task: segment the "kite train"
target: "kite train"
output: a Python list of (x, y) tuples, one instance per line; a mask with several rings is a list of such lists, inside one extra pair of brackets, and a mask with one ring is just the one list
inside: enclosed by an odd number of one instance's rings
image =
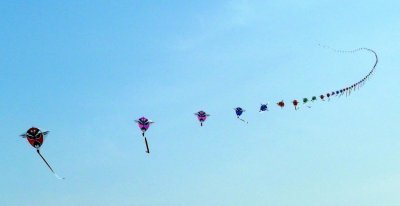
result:
[[(322, 101), (330, 101), (334, 97), (349, 96), (352, 92), (357, 90), (361, 88), (366, 82), (374, 73), (376, 69), (378, 62), (378, 57), (377, 53), (373, 50), (368, 48), (360, 48), (353, 50), (346, 51), (344, 50), (336, 50), (329, 47), (320, 45), (321, 47), (329, 49), (339, 53), (353, 53), (361, 51), (366, 51), (371, 53), (375, 56), (375, 61), (372, 67), (369, 72), (363, 78), (358, 81), (341, 88), (328, 91), (328, 92), (317, 95), (299, 98), (295, 98), (291, 100), (282, 100), (276, 103), (276, 105), (283, 109), (288, 107), (292, 104), (295, 110), (299, 110), (303, 106), (310, 108), (313, 103), (319, 100)], [(27, 139), (30, 144), (36, 149), (38, 154), (57, 178), (64, 179), (59, 177), (54, 171), (45, 159), (40, 152), (40, 148), (44, 141), (45, 136), (50, 132), (48, 131), (42, 132), (41, 130), (35, 127), (31, 127), (33, 128), (28, 129), (26, 133), (21, 136)], [(146, 147), (146, 152), (150, 153), (149, 145), (145, 133), (154, 122), (150, 120), (145, 117), (142, 117), (134, 121), (138, 124), (138, 125), (144, 139)], [(202, 127), (204, 123), (210, 115), (205, 112), (206, 111), (201, 110), (195, 114)], [(234, 108), (237, 119), (243, 122), (248, 123), (247, 121), (242, 118), (242, 114), (246, 111), (240, 107)], [(265, 112), (270, 110), (268, 103), (260, 105), (259, 112)]]
[(40, 147), (41, 147), (44, 141), (45, 137), (49, 132), (49, 131), (42, 132), (41, 130), (35, 127), (31, 127), (33, 128), (28, 129), (26, 133), (21, 135), (20, 136), (24, 138), (27, 138), (28, 142), (35, 148), (38, 154), (46, 164), (51, 171), (55, 176), (58, 179), (65, 179), (58, 176), (52, 168), (48, 163), (45, 158), (41, 155), (40, 151)]
[[(316, 96), (312, 96), (310, 101), (307, 97), (302, 98), (302, 103), (309, 108), (311, 108), (311, 106), (307, 103), (317, 101), (318, 97), (322, 101), (326, 101), (324, 100), (330, 101), (331, 97), (335, 96), (340, 97), (345, 94), (347, 96), (346, 97), (350, 95), (352, 91), (354, 91), (359, 88), (362, 87), (374, 72), (376, 68), (378, 61), (378, 57), (375, 51), (371, 49), (367, 48), (360, 48), (353, 50), (339, 50), (333, 49), (327, 46), (324, 46), (320, 45), (321, 47), (332, 50), (335, 52), (342, 53), (353, 53), (361, 51), (367, 51), (375, 55), (375, 60), (374, 64), (368, 74), (362, 78), (362, 79), (357, 82), (339, 89), (334, 90), (330, 92), (324, 93)], [(291, 101), (293, 105), (295, 110), (298, 110), (300, 106), (300, 102), (296, 99), (295, 99)], [(285, 104), (284, 100), (280, 100), (282, 101), (277, 102), (277, 104), (280, 108), (284, 108)]]

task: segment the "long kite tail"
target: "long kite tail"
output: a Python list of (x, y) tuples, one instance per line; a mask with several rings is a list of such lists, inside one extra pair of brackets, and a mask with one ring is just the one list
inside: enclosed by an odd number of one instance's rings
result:
[(55, 176), (57, 179), (66, 179), (64, 177), (62, 178), (57, 175), (52, 168), (48, 163), (45, 158), (41, 155), (40, 150), (37, 149), (37, 152), (42, 159), (46, 164), (51, 171)]
[(346, 97), (351, 94), (351, 90), (354, 90), (358, 89), (364, 85), (367, 80), (369, 80), (370, 76), (374, 74), (376, 67), (378, 63), (378, 57), (377, 53), (373, 50), (365, 47), (359, 48), (352, 50), (339, 50), (332, 48), (328, 46), (319, 44), (322, 48), (328, 49), (338, 53), (353, 53), (364, 50), (365, 51), (367, 51), (373, 53), (375, 57), (375, 62), (374, 64), (367, 75), (366, 75), (360, 80), (356, 83), (347, 87), (345, 91), (341, 92), (341, 93), (338, 97), (342, 96), (344, 92), (346, 93)]
[(242, 121), (248, 124), (248, 121), (247, 121), (243, 119), (238, 116), (237, 118)]
[(146, 149), (146, 153), (150, 153), (149, 147), (148, 144), (147, 139), (145, 136), (144, 139), (145, 137), (144, 141), (145, 139)]
[(364, 77), (368, 78), (375, 70), (378, 63), (378, 57), (377, 53), (373, 50), (368, 48), (362, 47), (363, 48), (359, 48), (352, 50), (340, 50), (332, 48), (326, 45), (317, 44), (323, 48), (331, 50), (338, 53), (354, 53), (362, 50), (370, 52), (374, 54), (375, 58), (375, 62), (369, 73)]

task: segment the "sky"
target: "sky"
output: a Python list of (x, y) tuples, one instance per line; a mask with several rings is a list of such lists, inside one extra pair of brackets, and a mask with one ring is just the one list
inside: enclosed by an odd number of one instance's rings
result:
[[(242, 0), (220, 1), (86, 1), (39, 1), (31, 2), (2, 0), (0, 4), (0, 123), (2, 148), (0, 152), (0, 205), (15, 206), (119, 205), (176, 206), (218, 205), (331, 206), (396, 206), (400, 204), (400, 174), (399, 89), (400, 5), (399, 1), (328, 1), (324, 0), (296, 1), (250, 1)], [(376, 73), (364, 87), (350, 96), (315, 102), (311, 108), (303, 107), (295, 111), (291, 104), (281, 110), (275, 103), (281, 100), (289, 101), (326, 93), (354, 83), (368, 73), (375, 60), (373, 54), (363, 51), (351, 54), (337, 53), (321, 48), (318, 43), (345, 50), (366, 47), (375, 50), (379, 57)], [(56, 179), (26, 140), (18, 136), (32, 126), (51, 131), (40, 150), (63, 180)], [(143, 116), (155, 121), (147, 133), (151, 154), (146, 154), (143, 139), (134, 120)], [(202, 110), (212, 114), (201, 128), (193, 113)], [(250, 123), (238, 122), (233, 109), (238, 106), (246, 110), (242, 117)], [(270, 112), (258, 113), (260, 103), (269, 102)]]

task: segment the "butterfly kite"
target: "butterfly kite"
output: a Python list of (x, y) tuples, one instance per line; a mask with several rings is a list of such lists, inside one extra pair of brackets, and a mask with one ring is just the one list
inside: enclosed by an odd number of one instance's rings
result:
[(49, 131), (42, 132), (41, 130), (35, 127), (32, 127), (26, 131), (27, 132), (21, 135), (20, 136), (24, 138), (27, 138), (28, 142), (35, 148), (38, 154), (46, 164), (51, 171), (55, 176), (56, 178), (61, 179), (65, 179), (58, 176), (52, 168), (48, 163), (45, 158), (41, 155), (40, 151), (40, 147), (41, 147), (44, 141), (45, 137), (49, 132)]
[(194, 114), (197, 116), (198, 120), (199, 121), (201, 126), (203, 126), (203, 121), (204, 123), (209, 115), (210, 117), (210, 115), (203, 111), (200, 111)]
[(142, 117), (137, 120), (135, 120), (136, 124), (137, 122), (140, 129), (142, 132), (142, 136), (144, 137), (146, 148), (146, 153), (150, 153), (149, 147), (148, 145), (147, 138), (145, 136), (145, 132), (149, 129), (150, 125), (154, 123), (154, 122), (150, 120), (145, 117)]

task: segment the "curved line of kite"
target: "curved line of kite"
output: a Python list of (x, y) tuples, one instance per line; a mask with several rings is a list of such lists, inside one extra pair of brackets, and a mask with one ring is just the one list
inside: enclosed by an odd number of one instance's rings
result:
[[(330, 100), (330, 98), (335, 96), (340, 97), (345, 94), (347, 96), (351, 94), (351, 92), (357, 90), (362, 87), (374, 72), (378, 63), (378, 57), (377, 53), (373, 50), (368, 48), (359, 48), (352, 50), (340, 50), (334, 49), (328, 46), (322, 45), (318, 45), (323, 48), (332, 50), (332, 51), (340, 53), (353, 53), (361, 51), (367, 51), (373, 53), (375, 57), (375, 62), (368, 74), (364, 76), (361, 80), (351, 85), (338, 90), (334, 90), (325, 94), (319, 95), (319, 100), (324, 101), (326, 99)], [(46, 160), (40, 153), (40, 148), (44, 141), (45, 136), (50, 132), (48, 131), (42, 132), (41, 130), (33, 126), (20, 136), (27, 139), (30, 144), (35, 148), (38, 154), (46, 164), (56, 178), (61, 179), (65, 179), (58, 176)], [(150, 120), (145, 117), (141, 117), (135, 121), (141, 131), (144, 138), (146, 149), (146, 153), (150, 153), (149, 145), (145, 134), (146, 132), (154, 122)], [(203, 126), (203, 124), (210, 115), (201, 109), (198, 113), (194, 113), (197, 117), (198, 121), (200, 122), (200, 126)], [(239, 107), (234, 108), (237, 119), (245, 123), (249, 123), (241, 117), (246, 110)], [(309, 108), (312, 107), (307, 103), (314, 102), (318, 100), (318, 96), (312, 96), (311, 99), (305, 98), (302, 99), (302, 103)], [(269, 111), (268, 103), (262, 103), (258, 112), (261, 113)], [(301, 101), (295, 99), (290, 102), (293, 104), (295, 110), (298, 110), (300, 106)], [(282, 110), (286, 106), (284, 100), (282, 100), (276, 103)]]
[[(332, 97), (335, 96), (340, 97), (345, 94), (347, 96), (346, 97), (350, 95), (352, 91), (354, 91), (359, 88), (362, 87), (374, 72), (378, 63), (378, 57), (377, 53), (373, 50), (365, 47), (359, 48), (352, 50), (337, 50), (325, 45), (318, 45), (323, 48), (332, 50), (332, 51), (340, 53), (353, 53), (361, 51), (367, 51), (373, 53), (375, 57), (375, 61), (374, 64), (368, 74), (362, 78), (362, 79), (355, 83), (349, 86), (347, 86), (341, 89), (331, 91), (324, 94), (319, 95), (319, 98), (321, 101), (325, 101), (327, 98), (329, 102), (331, 96)], [(317, 96), (312, 96), (310, 101), (307, 97), (302, 99), (303, 104), (306, 104), (311, 101), (312, 102), (316, 101), (318, 98)], [(291, 101), (293, 105), (296, 111), (299, 109), (300, 100), (295, 99)], [(277, 102), (277, 105), (282, 108), (286, 106), (284, 100), (280, 100), (282, 101)], [(309, 108), (312, 106), (308, 105), (306, 106)]]

